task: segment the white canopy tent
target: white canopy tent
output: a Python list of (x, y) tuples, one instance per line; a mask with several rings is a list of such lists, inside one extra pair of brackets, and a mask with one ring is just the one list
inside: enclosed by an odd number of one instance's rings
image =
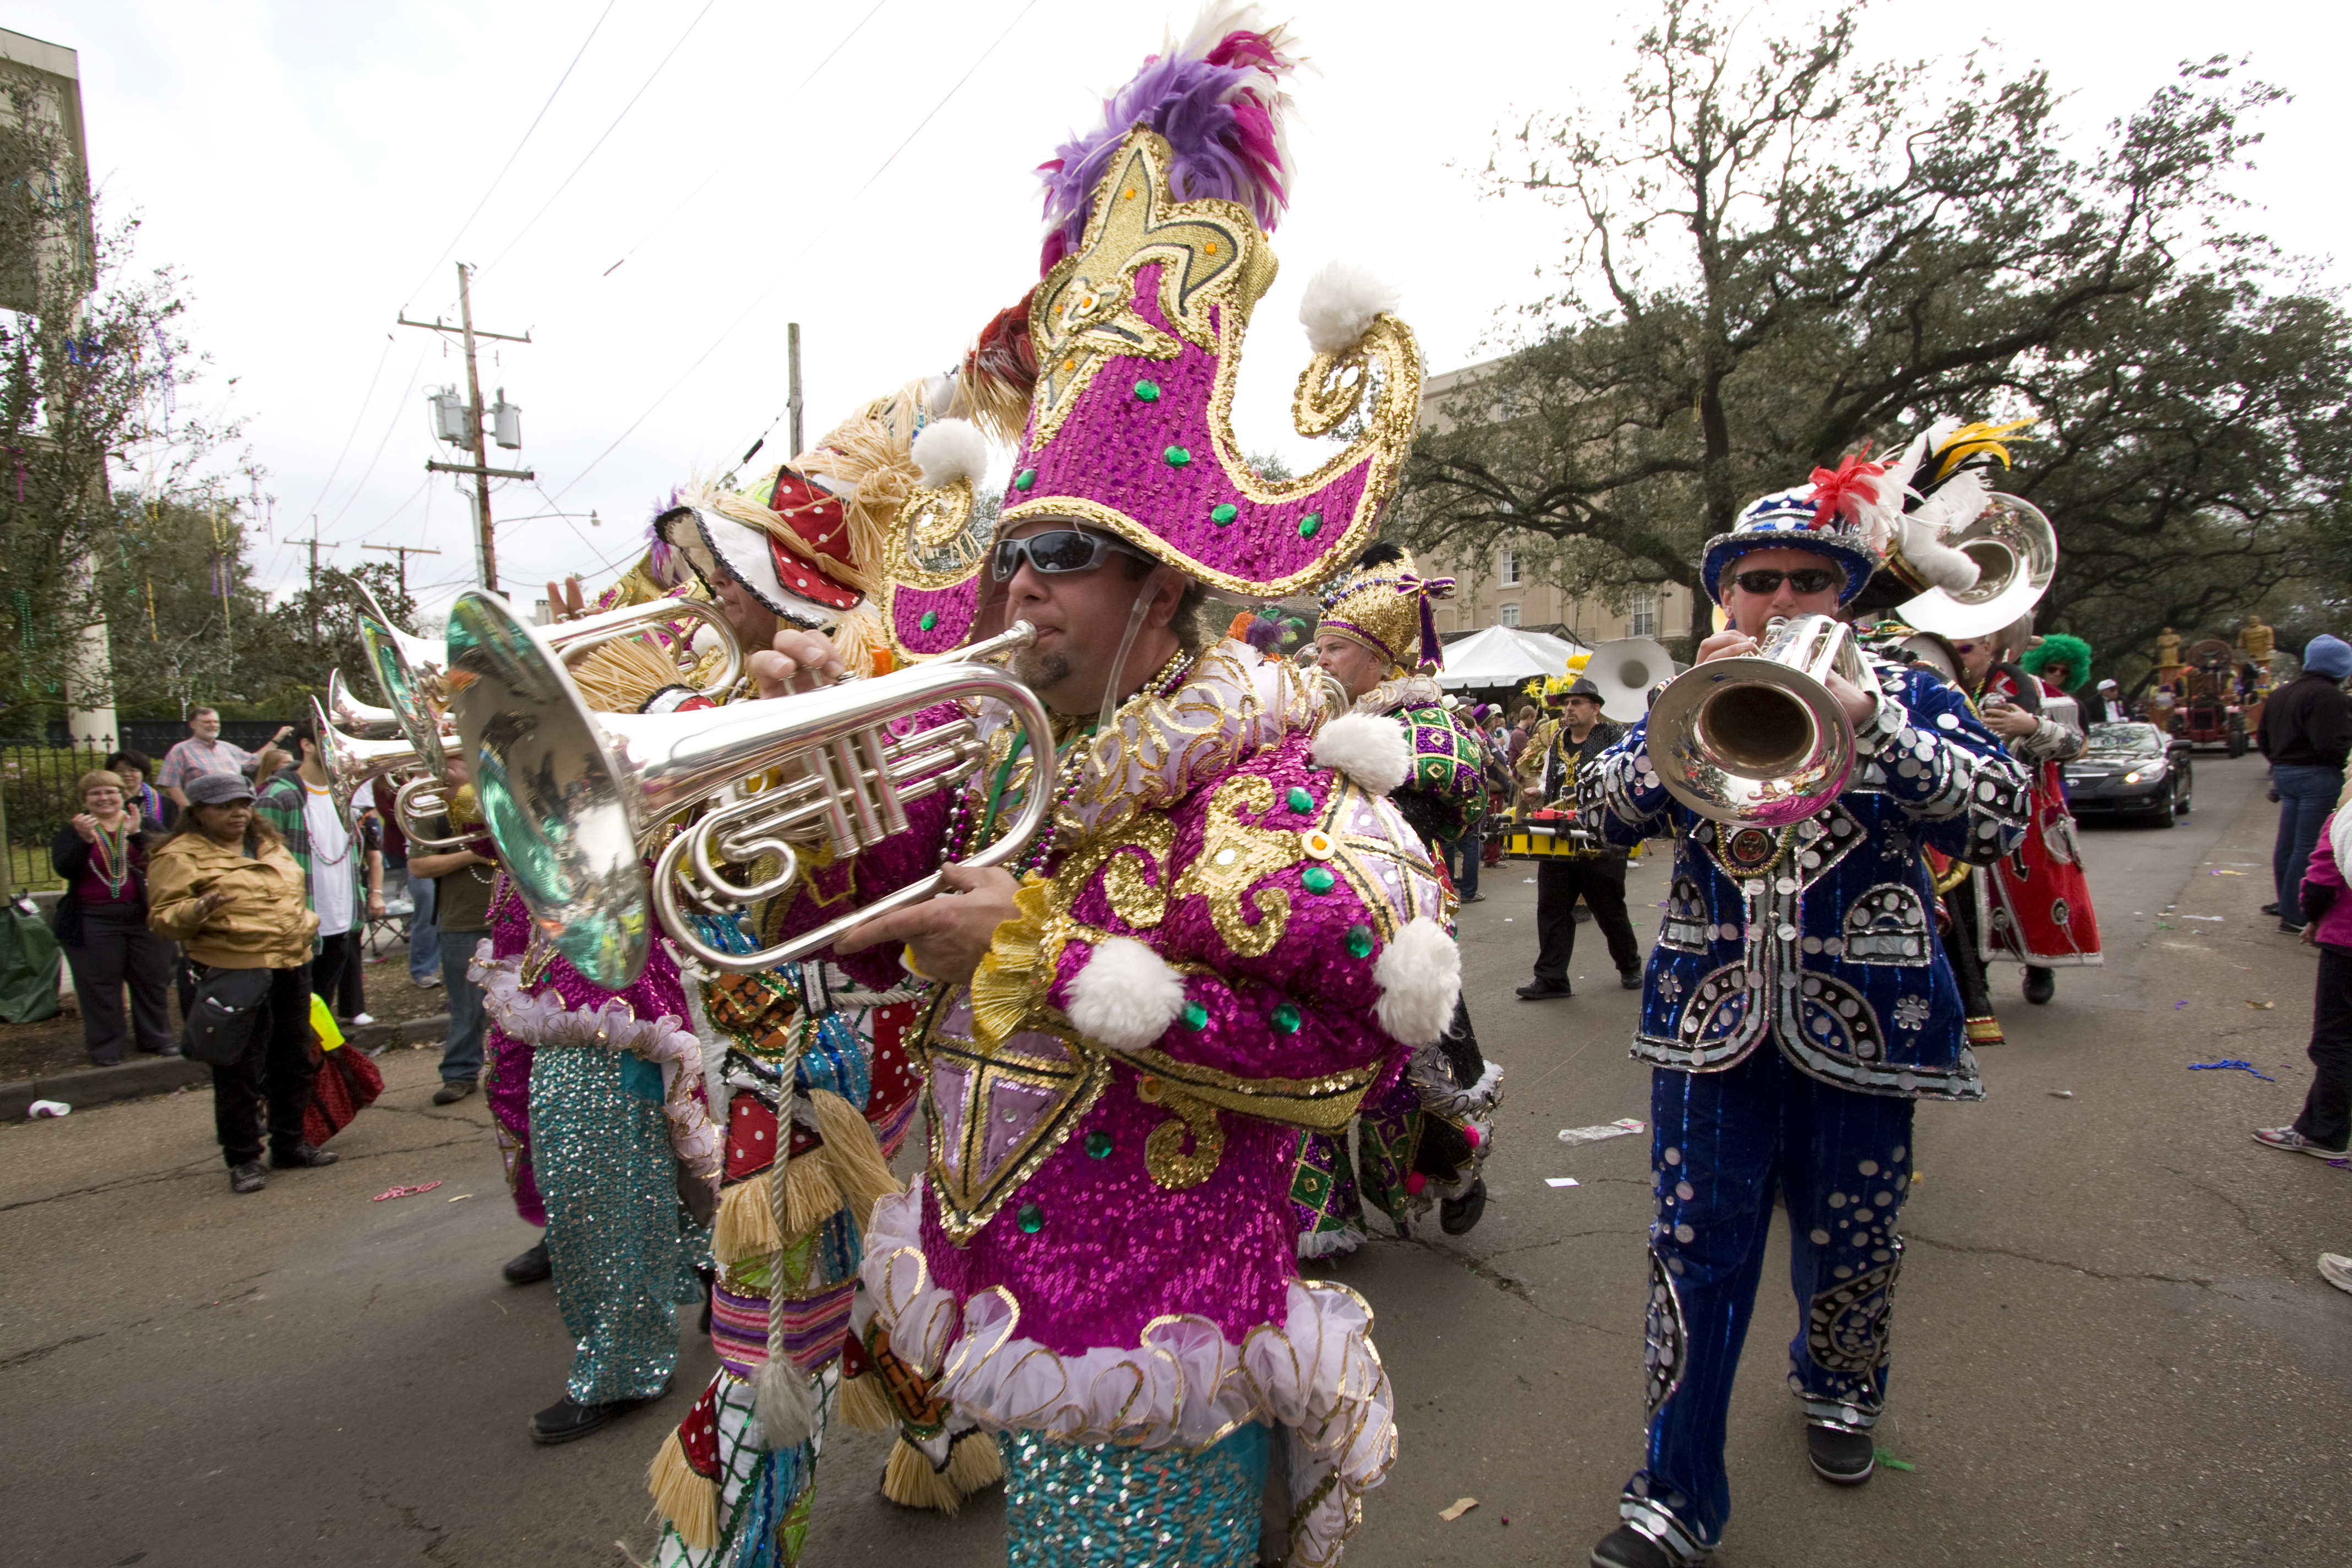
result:
[(1498, 626), (1481, 630), (1447, 645), (1438, 683), (1445, 690), (1482, 689), (1519, 684), (1532, 678), (1562, 675), (1569, 658), (1590, 650), (1570, 640), (1544, 633)]

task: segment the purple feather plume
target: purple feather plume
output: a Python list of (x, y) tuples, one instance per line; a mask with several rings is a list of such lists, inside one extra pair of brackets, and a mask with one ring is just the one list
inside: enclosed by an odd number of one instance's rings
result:
[[(1038, 169), (1045, 188), (1044, 214), (1047, 230), (1041, 259), (1041, 274), (1080, 246), (1095, 189), (1128, 131), (1140, 122), (1167, 140), (1174, 155), (1170, 184), (1179, 200), (1221, 198), (1244, 205), (1268, 233), (1275, 228), (1286, 205), (1286, 171), (1280, 121), (1288, 102), (1280, 82), (1297, 62), (1285, 51), (1288, 41), (1280, 27), (1262, 31), (1244, 26), (1223, 31), (1204, 49), (1206, 29), (1146, 61), (1137, 76), (1105, 100), (1103, 123), (1056, 148), (1056, 156)], [(1244, 11), (1233, 21), (1255, 20)]]

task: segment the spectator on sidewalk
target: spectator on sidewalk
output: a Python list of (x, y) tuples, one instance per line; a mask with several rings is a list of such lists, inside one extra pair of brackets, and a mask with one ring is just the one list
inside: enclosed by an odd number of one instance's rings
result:
[[(310, 968), (311, 989), (334, 1005), (346, 965), (360, 962), (359, 938), (366, 915), (383, 912), (381, 887), (370, 881), (364, 841), (351, 831), (333, 798), (310, 721), (287, 727), (295, 741), (299, 761), (280, 770), (258, 793), (255, 813), (277, 831), (305, 875), (310, 906), (320, 920)], [(363, 1013), (349, 1020), (358, 1025), (373, 1021)]]
[(435, 918), (436, 883), (429, 878), (410, 875), (408, 838), (401, 826), (394, 791), (373, 783), (368, 787), (378, 802), (387, 898), (396, 899), (404, 893), (410, 903), (407, 966), (413, 983), (420, 988), (438, 987), (444, 984), (439, 963), (439, 946)]
[(105, 767), (121, 778), (126, 809), (135, 811), (149, 827), (167, 830), (174, 825), (179, 810), (178, 805), (162, 795), (152, 784), (146, 782), (156, 771), (151, 758), (141, 752), (126, 750), (114, 752), (106, 759)]
[(186, 784), (194, 778), (214, 773), (241, 776), (257, 784), (270, 779), (286, 758), (278, 744), (293, 732), (294, 725), (281, 726), (259, 753), (248, 752), (231, 742), (220, 740), (221, 721), (215, 709), (197, 708), (187, 717), (190, 736), (169, 749), (156, 784), (180, 807), (187, 805)]
[(2352, 816), (2338, 808), (2330, 814), (2301, 878), (2299, 916), (2303, 923), (2303, 941), (2319, 950), (2312, 1033), (2307, 1052), (2315, 1070), (2301, 1112), (2289, 1126), (2257, 1129), (2252, 1137), (2268, 1146), (2338, 1160), (2352, 1152), (2352, 898), (2346, 898), (2345, 865), (2352, 863)]
[[(127, 811), (120, 776), (111, 771), (91, 771), (79, 780), (83, 809), (58, 832), (51, 845), (52, 865), (66, 885), (55, 912), (55, 932), (74, 978), (91, 1065), (114, 1066), (123, 1060), (127, 1034), (134, 1034), (138, 1051), (161, 1057), (176, 1055), (168, 1000), (173, 971), (173, 948), (147, 928), (146, 863), (155, 836), (136, 814)], [(122, 990), (130, 984), (131, 1029), (127, 1032)]]
[(2265, 700), (2256, 731), (2256, 744), (2270, 763), (2271, 789), (2282, 805), (2273, 854), (2274, 902), (2263, 910), (2277, 916), (2282, 931), (2298, 934), (2304, 928), (2299, 888), (2323, 822), (2344, 786), (2347, 755), (2352, 755), (2352, 700), (2347, 700), (2340, 683), (2352, 673), (2352, 645), (2326, 633), (2312, 639), (2304, 651), (2302, 674)]
[[(498, 874), (496, 853), (487, 833), (478, 833), (466, 847), (447, 852), (414, 855), (408, 863), (411, 880), (432, 879), (439, 940), (438, 952), (449, 1019), (440, 1069), (443, 1084), (434, 1096), (435, 1104), (453, 1104), (477, 1090), (483, 1060), (485, 1021), (481, 990), (468, 976), (468, 966), (489, 929), (488, 910)], [(457, 808), (468, 796), (467, 763), (452, 754), (444, 775)], [(447, 818), (436, 818), (427, 831), (438, 838), (451, 835)]]
[(258, 1192), (268, 1181), (262, 1162), (265, 1100), (270, 1163), (281, 1168), (325, 1166), (338, 1155), (311, 1146), (302, 1132), (317, 1065), (310, 1027), (309, 957), (317, 921), (308, 908), (304, 874), (271, 826), (256, 814), (251, 785), (235, 773), (193, 776), (178, 826), (156, 849), (149, 863), (150, 925), (157, 935), (182, 942), (202, 977), (217, 969), (268, 969), (271, 977), (266, 1002), (256, 1010), (244, 1056), (233, 1064), (213, 1067), (215, 1124), (234, 1193)]

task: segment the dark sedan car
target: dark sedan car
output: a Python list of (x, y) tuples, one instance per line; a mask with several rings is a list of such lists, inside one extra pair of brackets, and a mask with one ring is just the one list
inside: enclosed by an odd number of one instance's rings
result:
[(2189, 742), (2168, 738), (2152, 724), (2137, 721), (2093, 724), (2087, 731), (2085, 752), (2063, 767), (2070, 802), (2077, 817), (2137, 815), (2165, 827), (2172, 826), (2178, 815), (2190, 812), (2194, 799)]

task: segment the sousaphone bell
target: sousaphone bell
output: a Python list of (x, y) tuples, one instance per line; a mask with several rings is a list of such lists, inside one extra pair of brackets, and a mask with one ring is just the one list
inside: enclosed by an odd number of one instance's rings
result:
[(1605, 641), (1593, 648), (1581, 673), (1601, 689), (1602, 716), (1622, 724), (1638, 721), (1648, 713), (1653, 691), (1675, 676), (1675, 663), (1669, 651), (1654, 638), (1635, 637)]
[[(2016, 497), (1993, 492), (1982, 512), (1963, 528), (1945, 536), (1942, 542), (1969, 556), (1979, 568), (1977, 585), (1961, 593), (1933, 587), (1894, 609), (1894, 617), (1918, 630), (1961, 640), (1984, 637), (2017, 621), (2037, 604), (2053, 578), (2059, 554), (2054, 530), (2047, 516), (2032, 504)], [(1895, 558), (1889, 562), (1900, 574), (1904, 563)]]

